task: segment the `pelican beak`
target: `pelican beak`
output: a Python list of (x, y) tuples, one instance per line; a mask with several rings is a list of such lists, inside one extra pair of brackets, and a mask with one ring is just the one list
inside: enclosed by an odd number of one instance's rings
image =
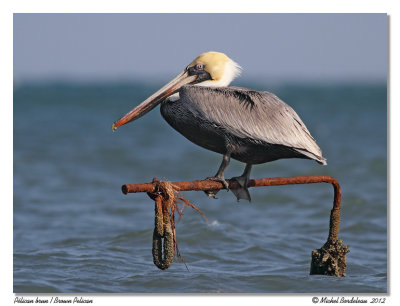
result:
[(120, 126), (130, 122), (139, 118), (144, 115), (155, 107), (161, 102), (169, 96), (179, 91), (181, 87), (187, 84), (194, 83), (198, 77), (198, 75), (189, 75), (188, 70), (186, 69), (171, 81), (140, 104), (125, 115), (121, 118), (112, 124), (112, 130), (114, 131)]

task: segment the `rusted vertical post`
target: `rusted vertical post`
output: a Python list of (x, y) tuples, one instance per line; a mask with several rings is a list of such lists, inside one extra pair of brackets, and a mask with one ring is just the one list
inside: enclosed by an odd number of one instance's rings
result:
[(346, 259), (346, 255), (349, 251), (349, 247), (343, 244), (341, 239), (338, 238), (340, 223), (340, 215), (341, 193), (340, 187), (338, 182), (335, 179), (332, 183), (334, 190), (334, 201), (330, 216), (330, 222), (329, 235), (326, 243), (319, 249), (312, 250), (312, 257), (310, 271), (311, 275), (315, 274), (342, 277), (346, 275), (345, 271), (347, 266)]

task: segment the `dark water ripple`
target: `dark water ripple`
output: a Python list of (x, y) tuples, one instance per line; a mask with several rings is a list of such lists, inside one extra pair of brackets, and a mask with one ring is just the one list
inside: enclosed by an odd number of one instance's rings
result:
[[(199, 179), (214, 174), (220, 162), (220, 156), (197, 147), (172, 130), (161, 118), (158, 111), (151, 112), (144, 118), (112, 134), (110, 124), (134, 104), (149, 95), (156, 86), (143, 84), (81, 85), (25, 85), (14, 91), (14, 292), (71, 292), (94, 293), (108, 292), (145, 293), (382, 293), (387, 291), (387, 228), (386, 87), (382, 85), (360, 85), (294, 86), (271, 88), (258, 84), (248, 85), (273, 91), (293, 106), (306, 123), (328, 159), (328, 167), (322, 167), (309, 161), (285, 160), (254, 167), (252, 177), (307, 175), (330, 175), (338, 178), (342, 187), (342, 215), (340, 236), (349, 246), (347, 277), (341, 278), (309, 275), (311, 251), (322, 246), (327, 237), (329, 216), (333, 198), (333, 189), (329, 184), (260, 188), (251, 190), (253, 201), (237, 203), (231, 193), (220, 191), (217, 200), (207, 199), (203, 193), (189, 192), (184, 195), (205, 213), (208, 223), (195, 211), (185, 207), (183, 218), (177, 223), (178, 246), (186, 264), (176, 262), (166, 271), (160, 271), (152, 264), (151, 245), (154, 218), (153, 205), (145, 194), (122, 196), (120, 186), (125, 183), (146, 182), (156, 177), (173, 181)], [(232, 161), (226, 177), (233, 176), (243, 171), (242, 163)]]

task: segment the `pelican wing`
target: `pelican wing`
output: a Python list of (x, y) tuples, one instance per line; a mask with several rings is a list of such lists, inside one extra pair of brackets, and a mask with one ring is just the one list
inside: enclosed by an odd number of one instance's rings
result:
[(321, 156), (321, 151), (305, 125), (295, 111), (288, 105), (273, 94), (268, 92), (263, 92), (237, 87), (216, 87), (194, 86), (183, 86), (180, 91), (180, 99), (185, 100), (185, 106), (197, 117), (208, 122), (217, 127), (222, 127), (238, 137), (255, 139), (253, 140), (257, 141), (288, 146), (309, 157), (325, 165), (325, 159)]

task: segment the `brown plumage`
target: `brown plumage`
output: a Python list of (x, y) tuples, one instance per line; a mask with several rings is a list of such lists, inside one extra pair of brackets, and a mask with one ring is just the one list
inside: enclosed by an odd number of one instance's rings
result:
[(165, 100), (161, 106), (161, 113), (165, 120), (175, 129), (191, 141), (205, 148), (221, 154), (231, 153), (231, 157), (246, 163), (259, 164), (283, 158), (303, 158), (312, 159), (322, 164), (327, 164), (321, 154), (321, 150), (300, 118), (292, 108), (270, 92), (263, 92), (237, 87), (209, 87), (185, 85), (179, 91), (179, 100), (173, 101)]

